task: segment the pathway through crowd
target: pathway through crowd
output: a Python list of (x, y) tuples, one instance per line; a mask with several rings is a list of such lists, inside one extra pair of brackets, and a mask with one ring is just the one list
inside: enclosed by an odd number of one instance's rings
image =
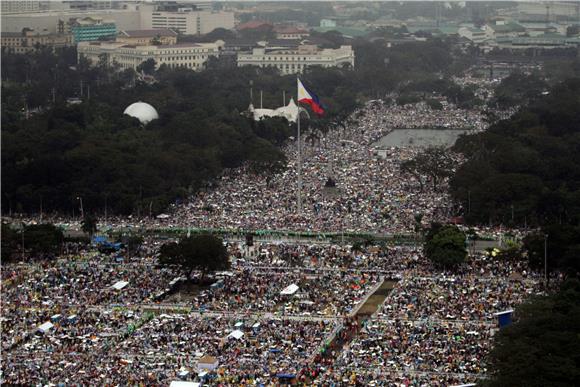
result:
[(344, 323), (343, 329), (333, 338), (325, 349), (315, 360), (315, 362), (324, 366), (332, 366), (344, 348), (348, 346), (351, 341), (357, 337), (361, 328), (366, 322), (378, 309), (392, 290), (398, 281), (390, 280), (383, 280), (382, 284), (367, 299), (358, 311), (352, 316), (347, 318)]

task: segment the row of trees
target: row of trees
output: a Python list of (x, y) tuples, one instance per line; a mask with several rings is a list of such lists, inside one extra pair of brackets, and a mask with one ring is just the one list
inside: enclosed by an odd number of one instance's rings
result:
[(489, 379), (481, 381), (483, 386), (575, 386), (580, 378), (580, 342), (578, 338), (580, 323), (580, 280), (571, 279), (562, 284), (559, 291), (551, 295), (533, 297), (516, 310), (517, 322), (503, 329), (495, 336), (494, 345), (489, 357)]
[(38, 258), (52, 257), (58, 254), (61, 250), (62, 244), (65, 239), (61, 229), (51, 224), (29, 225), (23, 225), (16, 229), (5, 223), (1, 224), (1, 257), (4, 262), (9, 261), (18, 256), (25, 258), (31, 256)]
[(580, 79), (576, 78), (557, 85), (549, 93), (522, 110), (508, 120), (498, 122), (485, 132), (460, 138), (454, 148), (468, 157), (468, 161), (460, 167), (451, 180), (451, 192), (455, 199), (462, 203), (467, 221), (473, 223), (500, 223), (518, 225), (536, 225), (563, 224), (578, 225), (580, 220), (580, 134), (577, 130), (580, 126)]
[[(2, 173), (3, 177), (2, 210), (31, 213), (57, 211), (71, 214), (78, 209), (81, 197), (87, 212), (156, 215), (176, 200), (181, 200), (211, 182), (225, 168), (232, 168), (248, 163), (256, 173), (274, 173), (285, 167), (284, 156), (278, 147), (296, 130), (283, 119), (272, 119), (256, 122), (241, 115), (250, 103), (250, 86), (254, 89), (254, 105), (258, 105), (257, 92), (262, 91), (264, 105), (270, 107), (280, 106), (284, 89), (288, 100), (295, 94), (295, 76), (282, 76), (274, 69), (223, 67), (219, 60), (210, 62), (206, 71), (161, 68), (155, 72), (149, 64), (142, 69), (154, 74), (157, 82), (153, 84), (138, 83), (133, 69), (119, 71), (104, 60), (93, 66), (81, 58), (77, 63), (75, 50), (67, 49), (56, 54), (44, 50), (24, 55), (4, 54), (2, 70)], [(390, 49), (383, 44), (361, 41), (357, 45), (357, 64), (355, 69), (333, 69), (312, 68), (302, 76), (303, 80), (314, 87), (326, 106), (327, 115), (303, 126), (326, 130), (345, 123), (345, 119), (360, 101), (392, 91), (398, 84), (418, 74), (432, 74), (448, 71), (454, 60), (447, 42), (436, 41)], [(125, 107), (136, 101), (148, 102), (158, 110), (161, 117), (144, 127), (136, 120), (122, 114)], [(83, 97), (80, 105), (67, 105), (66, 98), (73, 96)], [(27, 119), (25, 112), (34, 108), (36, 112)]]

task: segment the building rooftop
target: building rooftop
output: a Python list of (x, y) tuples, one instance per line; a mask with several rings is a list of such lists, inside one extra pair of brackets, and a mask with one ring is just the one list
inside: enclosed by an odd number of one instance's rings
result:
[(235, 28), (239, 31), (251, 29), (272, 28), (274, 28), (272, 24), (268, 22), (256, 20), (253, 20), (248, 22), (240, 24)]
[(331, 31), (335, 31), (340, 32), (343, 36), (348, 37), (361, 37), (366, 35), (370, 32), (366, 30), (364, 30), (345, 27), (314, 27), (313, 30), (319, 32), (323, 33)]
[(120, 35), (127, 37), (135, 38), (158, 37), (156, 36), (163, 37), (173, 37), (179, 35), (175, 31), (168, 29), (145, 29), (143, 30), (123, 30), (119, 32), (119, 36)]
[(308, 31), (294, 27), (290, 26), (277, 26), (273, 29), (276, 33), (285, 34), (308, 34)]

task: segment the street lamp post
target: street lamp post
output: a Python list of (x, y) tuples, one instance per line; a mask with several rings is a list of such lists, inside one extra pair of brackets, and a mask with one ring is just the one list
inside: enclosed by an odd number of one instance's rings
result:
[(547, 246), (548, 234), (545, 234), (544, 237), (544, 283), (547, 288), (548, 281), (547, 266)]
[(298, 105), (297, 124), (297, 171), (298, 179), (297, 202), (297, 211), (300, 216), (302, 213), (302, 161), (301, 148), (301, 133), (300, 116), (302, 112), (306, 113), (308, 117), (309, 116), (308, 112), (299, 106)]
[(21, 248), (22, 246), (21, 253), (22, 259), (24, 262), (25, 253), (24, 236), (25, 225), (24, 222), (21, 222)]
[(81, 198), (80, 196), (76, 198), (80, 201), (80, 206), (81, 218), (84, 219), (84, 211), (82, 197)]

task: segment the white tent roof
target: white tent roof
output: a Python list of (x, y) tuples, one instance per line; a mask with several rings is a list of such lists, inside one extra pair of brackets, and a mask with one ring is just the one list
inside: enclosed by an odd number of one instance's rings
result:
[(201, 383), (196, 382), (184, 381), (173, 381), (170, 383), (170, 387), (197, 387), (201, 386)]
[(112, 285), (112, 289), (113, 288), (117, 290), (120, 290), (127, 286), (129, 282), (125, 281), (119, 281)]
[(295, 293), (300, 288), (295, 284), (291, 284), (280, 292), (281, 295), (291, 295)]
[(53, 327), (55, 326), (50, 322), (48, 321), (38, 327), (38, 331), (45, 333)]
[(508, 309), (510, 310), (507, 310), (495, 313), (492, 315), (496, 316), (512, 313), (515, 311), (512, 309)]
[(251, 103), (248, 111), (253, 113), (254, 120), (259, 120), (265, 117), (282, 117), (286, 118), (289, 122), (296, 122), (298, 114), (298, 107), (292, 97), (286, 106), (280, 107), (276, 109), (267, 109), (261, 108), (255, 109)]
[(229, 334), (228, 337), (233, 337), (238, 340), (242, 337), (243, 337), (244, 333), (240, 330), (235, 330)]

